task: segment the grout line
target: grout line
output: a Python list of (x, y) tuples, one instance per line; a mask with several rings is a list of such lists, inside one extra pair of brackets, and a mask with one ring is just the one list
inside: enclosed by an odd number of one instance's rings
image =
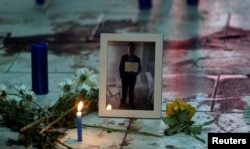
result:
[(19, 57), (20, 56), (20, 52), (19, 51), (17, 55), (8, 68), (6, 72), (10, 72), (10, 71), (12, 67)]
[(224, 35), (225, 39), (224, 37), (224, 41), (225, 43), (227, 39), (226, 39), (228, 35), (228, 29), (230, 26), (231, 14), (229, 13), (227, 17), (227, 19), (224, 31)]
[(101, 26), (103, 22), (105, 16), (102, 12), (102, 15), (101, 13), (98, 19), (98, 21), (94, 29), (93, 29), (91, 34), (88, 40), (91, 41), (95, 38), (94, 37), (96, 34), (98, 30)]
[(227, 46), (228, 48), (227, 44), (228, 30), (228, 29), (230, 26), (231, 15), (229, 12), (227, 19), (226, 25), (224, 31), (224, 44), (225, 48), (224, 49), (228, 50), (228, 49)]
[[(220, 73), (217, 77), (214, 88), (212, 95), (212, 98), (215, 99), (216, 98), (217, 90), (218, 92), (218, 87), (220, 80)], [(215, 100), (212, 100), (212, 102), (210, 112), (213, 112), (214, 104)]]
[(128, 134), (128, 130), (130, 127), (133, 120), (131, 117), (129, 120), (129, 124), (126, 130), (127, 130), (125, 134), (121, 144), (120, 149), (123, 149), (123, 146), (128, 143), (126, 143), (126, 138)]

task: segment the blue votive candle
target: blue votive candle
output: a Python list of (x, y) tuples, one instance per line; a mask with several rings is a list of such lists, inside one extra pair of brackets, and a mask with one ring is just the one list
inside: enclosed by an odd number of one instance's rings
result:
[(82, 112), (81, 111), (83, 107), (83, 103), (81, 100), (78, 104), (77, 110), (78, 109), (77, 113), (76, 117), (77, 115), (77, 121), (76, 119), (77, 125), (77, 139), (79, 142), (82, 141)]
[(77, 139), (79, 142), (82, 141), (82, 117), (81, 112), (77, 112)]
[(42, 42), (38, 42), (31, 45), (31, 56), (32, 74), (32, 90), (38, 95), (47, 94), (48, 92), (48, 54), (48, 43)]

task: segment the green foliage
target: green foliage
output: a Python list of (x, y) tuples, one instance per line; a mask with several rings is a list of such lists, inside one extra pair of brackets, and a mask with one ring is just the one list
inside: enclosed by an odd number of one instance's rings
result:
[(196, 123), (193, 121), (188, 121), (187, 118), (188, 113), (185, 109), (184, 111), (177, 112), (170, 118), (166, 116), (167, 117), (162, 117), (163, 122), (170, 127), (164, 130), (164, 135), (170, 136), (180, 132), (184, 132), (185, 134), (194, 136), (195, 138), (204, 143), (205, 143), (205, 140), (204, 140), (197, 136), (197, 135), (201, 134), (201, 133), (203, 126), (209, 125), (213, 123), (216, 120), (211, 120), (200, 125), (193, 125)]
[(23, 102), (17, 102), (14, 100), (0, 100), (0, 104), (1, 108), (0, 110), (0, 114), (4, 117), (2, 121), (4, 125), (9, 127), (11, 130), (15, 131), (19, 131), (20, 128), (28, 124), (33, 121), (34, 121), (34, 117), (36, 114), (36, 110), (34, 109), (26, 109), (22, 103)]
[(28, 146), (31, 145), (39, 149), (56, 148), (55, 142), (62, 144), (58, 139), (62, 137), (67, 133), (63, 130), (70, 128), (75, 128), (76, 124), (76, 105), (79, 101), (83, 101), (86, 105), (86, 106), (83, 110), (85, 114), (89, 113), (98, 109), (98, 101), (99, 89), (96, 78), (92, 71), (90, 71), (86, 68), (81, 68), (83, 69), (78, 69), (74, 78), (65, 80), (64, 82), (60, 84), (62, 89), (63, 95), (58, 98), (57, 102), (53, 105), (49, 107), (42, 107), (35, 102), (36, 96), (33, 91), (29, 90), (24, 84), (16, 85), (16, 93), (9, 93), (4, 85), (0, 84), (0, 115), (2, 123), (4, 126), (9, 128), (14, 131), (19, 132), (19, 138), (16, 140), (9, 139), (7, 143), (9, 145), (14, 145), (12, 144)]

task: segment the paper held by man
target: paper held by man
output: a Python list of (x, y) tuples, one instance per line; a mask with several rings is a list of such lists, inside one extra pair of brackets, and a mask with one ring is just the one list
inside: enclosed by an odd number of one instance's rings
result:
[(138, 72), (138, 65), (140, 65), (136, 62), (125, 62), (125, 72)]

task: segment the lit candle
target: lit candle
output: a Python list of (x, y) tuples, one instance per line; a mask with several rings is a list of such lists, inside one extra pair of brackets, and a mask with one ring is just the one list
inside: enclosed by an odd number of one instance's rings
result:
[(48, 93), (48, 60), (47, 56), (48, 44), (44, 42), (39, 42), (31, 45), (31, 56), (32, 74), (32, 89), (37, 95), (46, 94)]
[(112, 108), (112, 107), (109, 103), (107, 106), (107, 110), (111, 110)]
[(83, 101), (79, 102), (78, 106), (77, 119), (77, 131), (78, 141), (82, 141), (82, 115), (81, 110), (83, 106), (83, 102), (81, 102)]

